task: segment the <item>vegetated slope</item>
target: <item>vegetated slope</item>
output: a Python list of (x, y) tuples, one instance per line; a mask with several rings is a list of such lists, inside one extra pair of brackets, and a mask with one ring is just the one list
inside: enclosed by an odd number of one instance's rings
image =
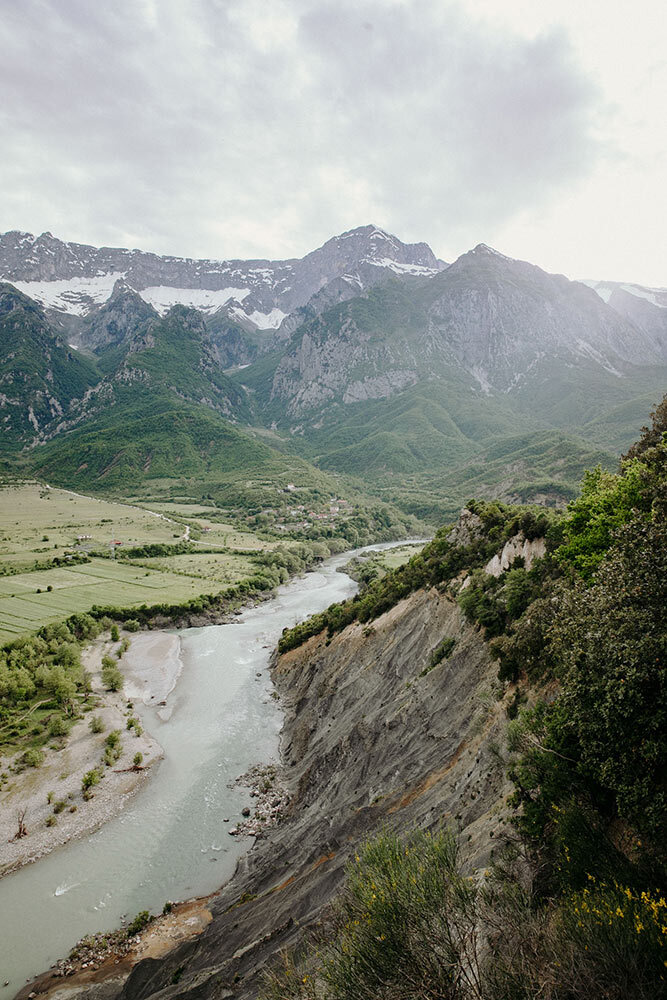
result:
[(115, 369), (122, 361), (136, 336), (153, 320), (157, 319), (158, 313), (138, 295), (129, 285), (119, 279), (115, 283), (110, 297), (104, 305), (80, 323), (77, 330), (70, 333), (70, 342), (78, 347), (94, 354), (99, 368), (105, 374)]
[[(280, 401), (290, 427), (305, 418), (314, 422), (325, 407), (340, 409), (356, 401), (388, 397), (419, 381), (432, 382), (455, 373), (466, 376), (467, 384), (485, 393), (508, 393), (511, 399), (523, 399), (523, 392), (559, 377), (565, 388), (572, 366), (605, 372), (622, 381), (626, 364), (665, 365), (667, 357), (661, 346), (606, 305), (590, 288), (520, 261), (511, 260), (481, 245), (433, 277), (407, 282), (391, 281), (330, 310), (298, 330), (276, 366), (269, 399), (259, 400), (275, 415)], [(581, 422), (581, 413), (569, 414), (570, 423)], [(554, 405), (549, 395), (546, 400), (547, 411)]]
[(115, 382), (126, 383), (139, 382), (147, 385), (152, 393), (159, 389), (167, 389), (172, 396), (205, 406), (235, 420), (245, 417), (247, 413), (244, 395), (222, 372), (216, 360), (203, 318), (198, 311), (175, 305), (162, 320), (156, 321), (135, 337), (121, 367), (113, 376)]
[[(385, 837), (369, 845), (349, 868), (347, 886), (320, 947), (277, 978), (271, 996), (342, 998), (352, 982), (357, 996), (399, 995), (408, 968), (416, 985), (406, 995), (499, 1000), (508, 996), (651, 998), (664, 992), (667, 801), (665, 790), (667, 699), (664, 664), (667, 629), (667, 396), (616, 476), (597, 469), (585, 475), (581, 494), (564, 516), (550, 517), (545, 544), (530, 539), (545, 528), (545, 515), (523, 514), (495, 505), (473, 505), (455, 531), (443, 530), (421, 555), (369, 587), (366, 592), (285, 634), (280, 645), (286, 651), (305, 641), (304, 652), (323, 628), (343, 640), (358, 623), (380, 621), (425, 584), (454, 587), (466, 620), (475, 622), (499, 664), (510, 723), (508, 731), (518, 841), (487, 874), (485, 887), (446, 891), (457, 879), (452, 859), (442, 858), (447, 845), (413, 837), (403, 845)], [(431, 670), (456, 647), (450, 635), (433, 653)], [(397, 887), (389, 911), (373, 902), (387, 884)], [(485, 564), (493, 538), (506, 541), (501, 553)], [(378, 927), (386, 933), (387, 948), (375, 947)], [(408, 858), (416, 852), (417, 870)]]
[(266, 356), (233, 377), (248, 388), (258, 418), (287, 428), (297, 449), (324, 468), (360, 475), (411, 512), (432, 518), (453, 516), (471, 491), (492, 498), (556, 501), (573, 496), (584, 468), (599, 461), (612, 468), (615, 453), (629, 445), (640, 417), (658, 400), (667, 372), (662, 345), (605, 304), (590, 288), (480, 246), (435, 276), (386, 283), (326, 311), (297, 329), (286, 349)]
[(230, 475), (257, 474), (260, 470), (275, 471), (280, 461), (279, 455), (263, 444), (203, 407), (175, 400), (166, 394), (158, 394), (144, 399), (124, 399), (122, 391), (115, 405), (81, 427), (54, 439), (31, 455), (31, 467), (35, 474), (60, 485), (75, 485), (91, 489), (109, 489), (115, 492), (136, 488), (147, 479), (197, 479), (203, 483)]
[[(131, 1000), (147, 997), (294, 997), (322, 1000), (377, 996), (490, 1000), (546, 995), (554, 999), (651, 1000), (664, 992), (665, 869), (667, 692), (664, 675), (667, 550), (667, 399), (617, 474), (594, 470), (585, 477), (581, 494), (565, 514), (473, 502), (454, 527), (446, 525), (420, 553), (354, 598), (284, 633), (273, 674), (286, 706), (283, 746), (285, 777), (292, 798), (288, 816), (264, 835), (231, 881), (210, 903), (213, 919), (201, 936), (160, 959), (140, 962), (118, 995)], [(445, 824), (459, 837), (461, 859), (441, 829)], [(273, 985), (261, 986), (267, 963), (276, 971)], [(92, 986), (80, 995), (100, 996)]]
[[(39, 272), (41, 283), (59, 284), (59, 280), (95, 280), (94, 261), (115, 281), (102, 306), (96, 300), (85, 315), (57, 314), (77, 321), (67, 336), (90, 351), (103, 376), (59, 411), (54, 403), (39, 439), (60, 437), (79, 428), (106, 435), (99, 474), (113, 462), (113, 423), (132, 422), (141, 460), (134, 463), (133, 483), (143, 466), (152, 478), (150, 453), (166, 455), (157, 469), (200, 446), (191, 442), (166, 452), (153, 440), (142, 443), (137, 407), (149, 416), (185, 404), (214, 410), (236, 425), (260, 423), (271, 433), (270, 445), (330, 472), (358, 477), (371, 492), (432, 523), (454, 515), (469, 494), (554, 504), (573, 497), (582, 469), (598, 462), (612, 468), (614, 453), (631, 443), (630, 429), (655, 402), (667, 371), (661, 338), (612, 309), (590, 288), (501, 255), (482, 244), (445, 269), (422, 246), (409, 247), (370, 226), (335, 238), (300, 263), (304, 286), (317, 291), (272, 333), (260, 330), (234, 306), (200, 311), (143, 297), (93, 248), (56, 246), (52, 237), (36, 242), (18, 234), (5, 242), (5, 260), (12, 274)], [(191, 292), (218, 292), (224, 268), (212, 269), (210, 282), (198, 262), (137, 260), (136, 280), (156, 280), (163, 264), (173, 280), (189, 281)], [(270, 268), (245, 269), (266, 295), (289, 294)], [(90, 462), (84, 457), (67, 465), (90, 488)], [(222, 369), (251, 363), (229, 380)], [(210, 474), (208, 458), (203, 454), (201, 472)], [(304, 320), (288, 341), (294, 322)], [(123, 274), (132, 272), (128, 256)]]
[(49, 425), (66, 413), (71, 402), (85, 393), (100, 378), (93, 364), (77, 355), (59, 338), (54, 336), (41, 307), (10, 285), (0, 283), (0, 420), (2, 424), (1, 450), (7, 454), (40, 439)]
[[(292, 453), (282, 440), (269, 433), (256, 434), (238, 424), (250, 416), (245, 393), (223, 373), (202, 314), (195, 310), (176, 305), (162, 318), (119, 281), (109, 302), (85, 323), (100, 333), (95, 359), (105, 375), (74, 351), (68, 359), (69, 395), (61, 390), (64, 348), (38, 305), (8, 286), (7, 301), (19, 303), (18, 313), (31, 319), (22, 325), (21, 356), (15, 349), (8, 352), (6, 382), (14, 389), (14, 404), (29, 415), (24, 422), (40, 429), (36, 447), (22, 451), (19, 432), (4, 437), (9, 470), (33, 474), (60, 485), (119, 494), (146, 489), (161, 492), (186, 489), (197, 496), (208, 495), (230, 507), (259, 513), (263, 508), (288, 507), (285, 491), (289, 483), (297, 483), (302, 511), (340, 495), (355, 499), (354, 509), (345, 512), (362, 518), (364, 533), (376, 520), (372, 509), (382, 507), (400, 535), (411, 520), (366, 495), (360, 483), (344, 482)], [(43, 379), (50, 390), (48, 413), (36, 409), (44, 393), (19, 378), (24, 355), (28, 368), (51, 365)], [(331, 526), (316, 525), (315, 537), (331, 533)], [(358, 532), (352, 523), (350, 531), (354, 542)], [(58, 386), (62, 402), (54, 397)], [(39, 428), (36, 413), (44, 422)]]
[[(151, 309), (141, 315), (134, 293), (119, 289), (104, 313), (97, 313), (96, 322), (119, 323), (118, 316), (128, 316), (133, 335), (124, 342), (115, 367), (103, 378), (95, 378), (93, 366), (70, 351), (66, 368), (73, 382), (77, 372), (91, 373), (87, 383), (75, 382), (66, 406), (50, 411), (42, 435), (51, 439), (22, 460), (36, 473), (64, 485), (117, 490), (136, 487), (142, 480), (180, 477), (223, 480), (229, 476), (252, 471), (255, 476), (263, 469), (274, 474), (284, 463), (281, 455), (221, 418), (244, 414), (244, 395), (222, 372), (215, 360), (202, 317), (198, 312), (175, 306), (162, 320)], [(33, 358), (39, 352), (64, 353), (51, 333), (40, 309), (20, 294), (12, 291), (9, 296), (27, 304), (28, 316), (40, 318), (41, 326), (33, 324), (24, 338)], [(105, 345), (103, 360), (109, 360), (109, 347)], [(30, 405), (22, 388), (22, 405)], [(295, 465), (308, 467), (296, 459)], [(16, 365), (15, 353), (10, 364)]]

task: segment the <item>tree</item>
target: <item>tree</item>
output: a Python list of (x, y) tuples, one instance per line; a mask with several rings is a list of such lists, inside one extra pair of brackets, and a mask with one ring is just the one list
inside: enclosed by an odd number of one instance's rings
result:
[(115, 661), (109, 656), (102, 657), (102, 680), (107, 690), (113, 691), (117, 691), (121, 689), (123, 685), (123, 676)]
[(104, 731), (104, 725), (102, 719), (99, 715), (93, 715), (90, 720), (89, 725), (90, 729), (93, 734), (98, 734)]
[(11, 841), (15, 841), (28, 835), (28, 831), (25, 824), (25, 818), (27, 810), (26, 808), (19, 808), (17, 811), (17, 831)]
[(89, 793), (91, 788), (99, 783), (101, 775), (97, 769), (91, 769), (83, 775), (82, 782), (82, 789), (84, 794)]
[(649, 835), (659, 836), (667, 819), (667, 791), (663, 780), (667, 767), (667, 748), (663, 734), (667, 731), (667, 680), (664, 669), (667, 628), (667, 528), (663, 522), (648, 524), (639, 519), (624, 529), (599, 570), (592, 587), (579, 586), (564, 595), (552, 629), (552, 646), (559, 660), (563, 688), (561, 698), (567, 727), (575, 737), (581, 753), (580, 769), (615, 795), (620, 813)]

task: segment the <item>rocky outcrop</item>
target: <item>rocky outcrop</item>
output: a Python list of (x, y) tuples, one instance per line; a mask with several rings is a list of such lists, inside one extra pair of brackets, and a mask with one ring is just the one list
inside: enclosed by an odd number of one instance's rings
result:
[(140, 330), (152, 320), (157, 318), (156, 312), (128, 285), (122, 280), (118, 280), (115, 284), (110, 298), (100, 310), (94, 313), (84, 323), (74, 336), (73, 343), (84, 346), (99, 355), (103, 350), (121, 345), (137, 335)]
[[(230, 881), (210, 903), (214, 918), (203, 934), (159, 961), (146, 960), (134, 968), (121, 993), (128, 1000), (150, 997), (255, 997), (261, 981), (262, 967), (275, 960), (279, 949), (296, 945), (318, 921), (342, 883), (346, 863), (357, 845), (384, 826), (400, 830), (449, 824), (458, 831), (470, 868), (486, 864), (503, 832), (507, 784), (498, 748), (503, 739), (506, 712), (496, 697), (496, 670), (477, 631), (464, 622), (457, 605), (444, 593), (431, 589), (413, 594), (370, 625), (354, 624), (329, 641), (324, 633), (276, 660), (272, 673), (286, 710), (283, 740), (284, 779), (290, 794), (289, 816), (260, 839)], [(433, 650), (446, 635), (457, 640), (452, 654), (433, 669), (427, 669)], [(97, 996), (93, 988), (79, 996)]]
[(519, 558), (523, 559), (525, 569), (529, 570), (535, 560), (544, 556), (546, 551), (546, 544), (545, 539), (541, 538), (530, 540), (526, 539), (522, 534), (518, 534), (506, 542), (501, 552), (494, 555), (484, 567), (484, 572), (492, 576), (497, 577), (510, 568), (515, 559)]
[(50, 327), (42, 310), (37, 304), (10, 285), (0, 282), (0, 423), (4, 447), (12, 446), (16, 448), (40, 442), (47, 435), (49, 426), (69, 413), (78, 396), (83, 395), (99, 378), (91, 364), (77, 355)]

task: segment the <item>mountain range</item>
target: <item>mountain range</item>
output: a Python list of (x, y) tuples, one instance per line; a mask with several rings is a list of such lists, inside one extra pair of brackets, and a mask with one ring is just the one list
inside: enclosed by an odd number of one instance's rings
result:
[(62, 242), (47, 232), (38, 237), (14, 231), (0, 235), (0, 420), (4, 429), (1, 446), (8, 469), (16, 463), (59, 481), (115, 491), (183, 476), (211, 484), (240, 475), (291, 477), (352, 476), (374, 494), (428, 520), (451, 515), (470, 493), (555, 503), (569, 497), (585, 466), (599, 461), (611, 467), (663, 393), (667, 368), (667, 290), (609, 282), (575, 282), (506, 256), (482, 244), (447, 265), (425, 244), (406, 244), (375, 226), (365, 226), (333, 238), (303, 258), (283, 261), (197, 260)]

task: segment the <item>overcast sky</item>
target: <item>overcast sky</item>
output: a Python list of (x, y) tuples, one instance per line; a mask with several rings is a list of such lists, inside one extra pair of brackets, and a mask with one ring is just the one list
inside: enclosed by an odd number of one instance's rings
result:
[(301, 256), (334, 234), (372, 221), (407, 241), (426, 240), (447, 261), (480, 242), (572, 277), (599, 277), (667, 286), (667, 67), (664, 0), (236, 0), (0, 0), (0, 229), (50, 230), (62, 239), (213, 258)]

